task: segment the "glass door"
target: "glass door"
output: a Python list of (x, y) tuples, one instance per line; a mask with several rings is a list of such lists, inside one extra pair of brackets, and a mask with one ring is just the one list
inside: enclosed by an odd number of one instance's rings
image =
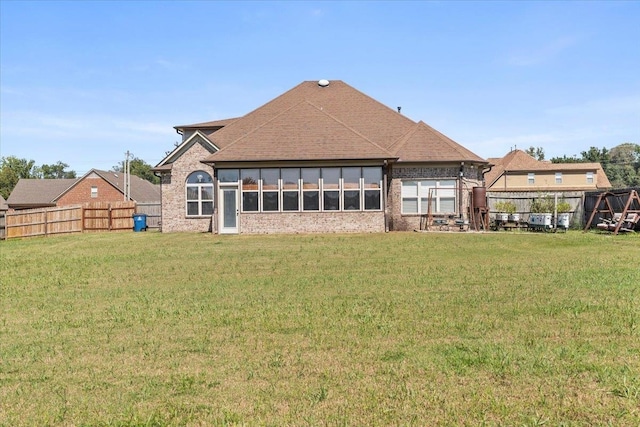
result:
[(219, 223), (220, 225), (219, 234), (238, 234), (238, 219), (239, 215), (238, 202), (238, 187), (222, 187), (220, 190), (220, 219)]

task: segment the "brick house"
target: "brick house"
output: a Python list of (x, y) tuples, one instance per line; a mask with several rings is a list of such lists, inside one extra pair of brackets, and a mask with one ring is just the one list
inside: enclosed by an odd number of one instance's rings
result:
[[(124, 177), (123, 173), (93, 169), (80, 178), (68, 179), (20, 179), (7, 200), (8, 208), (14, 210), (73, 205), (94, 202), (108, 202), (123, 201), (125, 192)], [(131, 200), (141, 203), (152, 203), (160, 201), (160, 187), (131, 174), (130, 181), (130, 189)]]
[(161, 176), (162, 210), (162, 231), (211, 231), (215, 233), (375, 232), (418, 229), (421, 217), (429, 211), (436, 216), (467, 217), (470, 188), (482, 184), (482, 171), (489, 163), (421, 121), (416, 122), (341, 81), (305, 81), (243, 117), (174, 127), (183, 141), (153, 169)]

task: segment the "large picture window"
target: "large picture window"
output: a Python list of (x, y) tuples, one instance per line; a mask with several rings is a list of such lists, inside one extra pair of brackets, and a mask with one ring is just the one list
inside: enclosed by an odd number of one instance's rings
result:
[(328, 168), (279, 168), (245, 169), (240, 170), (242, 201), (242, 212), (332, 211), (382, 210), (382, 167), (330, 167)]
[(449, 213), (451, 214), (456, 212), (456, 180), (418, 180), (414, 181), (402, 181), (402, 214), (419, 214), (423, 215), (429, 212), (436, 213)]
[(213, 181), (211, 175), (203, 171), (196, 171), (188, 176), (186, 184), (186, 212), (187, 216), (209, 216), (213, 214)]

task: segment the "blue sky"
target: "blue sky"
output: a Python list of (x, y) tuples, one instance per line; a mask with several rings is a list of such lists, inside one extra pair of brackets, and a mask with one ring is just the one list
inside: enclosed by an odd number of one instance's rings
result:
[(543, 147), (547, 157), (578, 155), (592, 146), (610, 148), (624, 142), (640, 142), (640, 2), (506, 2), (311, 2), (103, 1), (37, 2), (0, 0), (0, 155), (31, 159), (38, 165), (61, 161), (81, 175), (92, 168), (109, 169), (123, 160), (126, 150), (155, 166), (179, 139), (172, 126), (244, 115), (305, 80), (340, 79), (393, 109), (401, 105), (402, 113), (416, 121), (421, 119), (482, 157), (500, 157), (513, 148)]

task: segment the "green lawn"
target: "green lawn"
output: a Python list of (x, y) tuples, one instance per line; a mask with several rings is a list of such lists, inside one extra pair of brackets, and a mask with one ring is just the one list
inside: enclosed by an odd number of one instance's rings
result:
[(209, 234), (164, 234), (153, 232), (74, 235), (0, 242), (0, 426), (71, 425), (112, 426), (219, 425), (367, 425), (626, 426), (640, 426), (640, 234), (615, 236), (593, 233), (398, 233), (363, 235), (216, 236)]

